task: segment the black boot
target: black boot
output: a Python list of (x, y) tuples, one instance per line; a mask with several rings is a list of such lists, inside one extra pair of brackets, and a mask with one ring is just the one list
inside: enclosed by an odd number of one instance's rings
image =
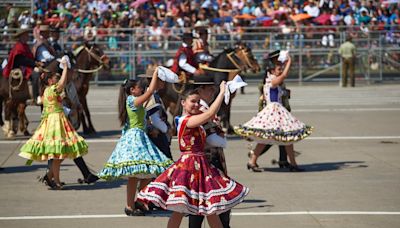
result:
[(287, 155), (286, 151), (285, 146), (279, 146), (279, 160), (278, 164), (280, 168), (289, 168), (290, 165), (288, 161), (287, 160)]
[(91, 173), (90, 173), (88, 177), (86, 179), (85, 177), (85, 181), (84, 179), (85, 183), (89, 184), (94, 183), (99, 179), (99, 177)]

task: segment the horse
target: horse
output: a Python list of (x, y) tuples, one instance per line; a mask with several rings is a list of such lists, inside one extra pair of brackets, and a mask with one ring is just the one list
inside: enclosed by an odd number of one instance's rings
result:
[[(108, 69), (109, 67), (108, 63), (109, 59), (104, 53), (101, 47), (95, 44), (90, 44), (86, 42), (74, 51), (74, 59), (76, 63), (72, 68), (68, 70), (68, 83), (66, 87), (66, 93), (69, 98), (70, 108), (72, 109), (72, 113), (80, 113), (74, 118), (70, 117), (75, 128), (78, 129), (82, 122), (83, 132), (85, 135), (96, 134), (96, 131), (93, 126), (90, 113), (87, 102), (87, 96), (89, 89), (89, 84), (93, 74), (103, 68)], [(54, 72), (58, 72), (58, 61), (53, 60), (46, 68), (47, 71)], [(77, 93), (78, 97), (74, 97), (74, 93)]]
[[(224, 50), (212, 60), (208, 66), (203, 65), (199, 66), (206, 72), (206, 74), (214, 77), (214, 81), (217, 88), (217, 94), (219, 90), (219, 85), (223, 80), (228, 81), (233, 79), (238, 74), (243, 71), (250, 69), (255, 73), (260, 71), (260, 67), (252, 52), (251, 48), (243, 43), (237, 43), (234, 48), (228, 48)], [(168, 108), (171, 115), (175, 116), (179, 114), (180, 107), (179, 106), (179, 95), (184, 89), (177, 90), (175, 85), (167, 83), (165, 90), (158, 91), (163, 100), (164, 106)], [(221, 119), (221, 123), (226, 130), (228, 134), (232, 134), (234, 132), (230, 122), (230, 118), (231, 102), (235, 95), (236, 94), (231, 94), (229, 104), (222, 103), (218, 115)], [(184, 87), (187, 85), (181, 85)]]
[[(10, 139), (14, 138), (18, 131), (18, 129), (26, 136), (31, 135), (27, 129), (29, 122), (27, 118), (25, 113), (26, 105), (26, 101), (31, 98), (29, 90), (28, 83), (20, 69), (17, 68), (12, 70), (8, 79), (4, 77), (0, 77), (0, 125), (2, 126), (5, 136)], [(2, 114), (3, 108), (3, 101), (5, 105), (4, 108), (5, 122), (3, 122)]]

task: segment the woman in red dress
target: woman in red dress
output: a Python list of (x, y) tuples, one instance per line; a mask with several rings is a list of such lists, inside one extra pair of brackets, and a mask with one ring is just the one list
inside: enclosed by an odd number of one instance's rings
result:
[(146, 203), (152, 203), (162, 208), (173, 211), (173, 213), (168, 223), (168, 228), (179, 227), (184, 214), (201, 215), (206, 216), (210, 227), (223, 227), (217, 215), (230, 209), (241, 202), (248, 193), (248, 188), (238, 183), (211, 165), (210, 165), (205, 156), (204, 149), (206, 133), (202, 125), (215, 116), (224, 98), (226, 83), (222, 82), (220, 86), (220, 92), (214, 102), (206, 112), (202, 113), (199, 109), (200, 96), (196, 90), (188, 91), (182, 99), (183, 112), (181, 117), (176, 117), (178, 133), (178, 140), (181, 153), (181, 157), (174, 164), (158, 177), (139, 193), (138, 199)]

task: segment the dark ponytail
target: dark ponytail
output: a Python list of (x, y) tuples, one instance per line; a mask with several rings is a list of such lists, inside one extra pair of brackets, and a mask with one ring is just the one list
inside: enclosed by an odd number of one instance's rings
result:
[(263, 80), (263, 82), (261, 83), (265, 84), (265, 81), (268, 76), (268, 73), (272, 73), (270, 72), (276, 67), (276, 63), (275, 63), (270, 59), (266, 59), (264, 63), (265, 70), (265, 74)]
[(48, 80), (53, 77), (56, 76), (60, 77), (60, 74), (58, 73), (47, 72), (42, 74), (44, 75), (42, 76), (40, 76), (40, 89), (39, 94), (41, 97), (44, 93), (44, 91), (48, 85)]
[(129, 79), (125, 80), (123, 84), (121, 85), (119, 95), (118, 102), (119, 118), (121, 126), (123, 126), (125, 123), (128, 117), (127, 115), (126, 104), (126, 100), (128, 95), (130, 95), (130, 89), (138, 84), (138, 81), (134, 80), (127, 80)]

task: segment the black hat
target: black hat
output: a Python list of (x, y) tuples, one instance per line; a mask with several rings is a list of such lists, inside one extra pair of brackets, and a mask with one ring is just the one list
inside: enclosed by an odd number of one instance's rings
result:
[(213, 85), (215, 84), (214, 79), (214, 77), (210, 75), (206, 74), (203, 75), (193, 76), (194, 83), (192, 84), (200, 86), (203, 85)]
[(278, 63), (278, 59), (280, 52), (280, 50), (277, 50), (266, 54), (264, 57), (263, 61), (264, 65), (264, 68), (270, 69), (275, 68), (276, 64)]
[(274, 51), (270, 53), (268, 53), (268, 57), (266, 58), (273, 60), (274, 60), (278, 58), (280, 54), (280, 50), (275, 50), (277, 51)]
[(182, 34), (182, 40), (185, 39), (187, 39), (192, 38), (193, 40), (193, 34), (188, 32), (186, 32)]

